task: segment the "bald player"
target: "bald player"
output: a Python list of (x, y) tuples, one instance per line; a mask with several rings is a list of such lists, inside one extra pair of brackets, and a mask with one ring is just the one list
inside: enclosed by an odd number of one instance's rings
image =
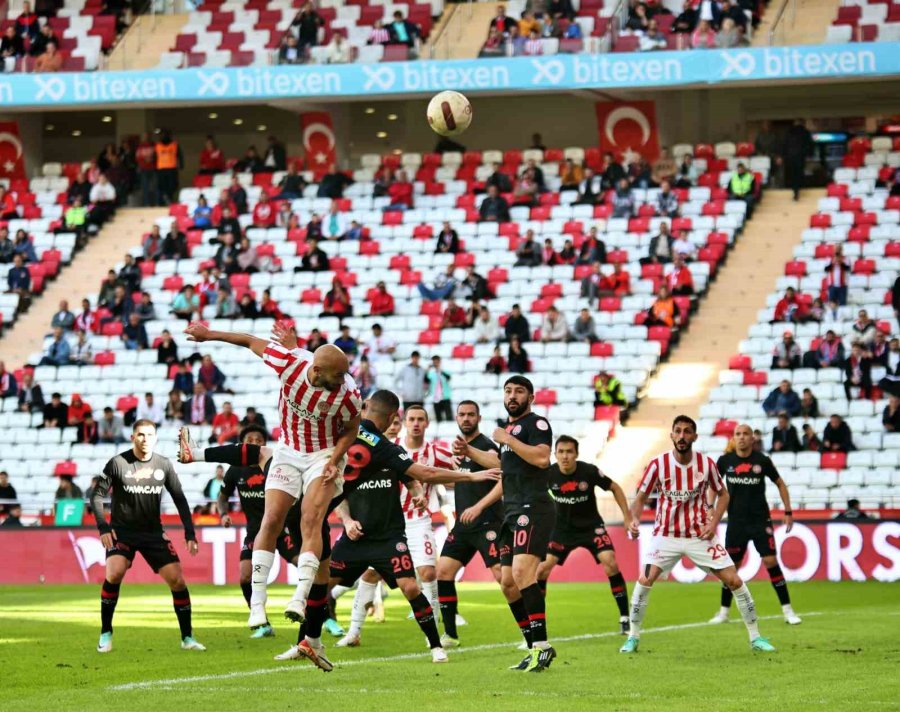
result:
[[(323, 549), (322, 526), (330, 501), (341, 493), (347, 452), (356, 439), (360, 422), (361, 404), (360, 392), (349, 372), (349, 361), (341, 350), (331, 345), (322, 346), (314, 353), (297, 347), (296, 332), (279, 328), (271, 341), (246, 334), (211, 330), (203, 324), (194, 322), (185, 329), (188, 339), (198, 343), (216, 341), (248, 348), (277, 374), (281, 382), (279, 404), (281, 439), (273, 455), (265, 487), (265, 507), (260, 529), (255, 539), (252, 557), (250, 614), (248, 624), (251, 630), (269, 624), (265, 608), (268, 576), (273, 563), (276, 541), (285, 524), (287, 512), (296, 500), (302, 498), (300, 521), (302, 548), (297, 564), (299, 583), (283, 615), (301, 625), (305, 620), (307, 600), (318, 570)], [(203, 451), (194, 447), (184, 432), (180, 438), (179, 457), (180, 462), (203, 461)]]

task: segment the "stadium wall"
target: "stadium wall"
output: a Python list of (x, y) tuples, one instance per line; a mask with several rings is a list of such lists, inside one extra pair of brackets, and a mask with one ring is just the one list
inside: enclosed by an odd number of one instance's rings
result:
[[(876, 521), (864, 523), (833, 522), (795, 524), (789, 535), (781, 525), (774, 530), (786, 578), (791, 581), (824, 580), (876, 580), (889, 583), (900, 580), (900, 521)], [(101, 583), (104, 577), (105, 552), (95, 529), (43, 529), (0, 530), (0, 547), (5, 553), (6, 564), (0, 574), (0, 584), (50, 584)], [(196, 557), (182, 556), (185, 578), (191, 583), (236, 584), (238, 580), (238, 557), (244, 532), (242, 528), (200, 527), (200, 552)], [(638, 542), (627, 539), (620, 527), (609, 529), (625, 579), (634, 581), (638, 577), (639, 560), (651, 537), (652, 526), (643, 524)], [(603, 580), (602, 567), (596, 566), (587, 550), (578, 550), (570, 556), (566, 566), (554, 571), (554, 582), (594, 582)], [(768, 576), (755, 552), (751, 552), (739, 573), (746, 579), (768, 580)], [(703, 580), (706, 576), (703, 571), (682, 562), (670, 574), (672, 580), (685, 583)], [(464, 571), (462, 581), (491, 582), (494, 578), (477, 557)], [(129, 582), (154, 582), (159, 579), (139, 556), (128, 574)], [(277, 558), (269, 581), (296, 583), (296, 569)], [(172, 535), (177, 550), (184, 553), (181, 530), (173, 528)], [(439, 546), (446, 537), (446, 528), (438, 527), (435, 532)], [(724, 537), (724, 524), (719, 535)]]

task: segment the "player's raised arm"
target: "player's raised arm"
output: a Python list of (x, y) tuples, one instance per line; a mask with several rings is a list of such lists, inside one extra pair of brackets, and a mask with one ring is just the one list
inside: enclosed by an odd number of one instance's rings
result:
[(425, 465), (418, 463), (414, 463), (407, 469), (405, 474), (419, 481), (431, 484), (444, 484), (460, 482), (471, 482), (498, 481), (500, 477), (500, 469), (492, 468), (476, 472), (468, 472), (454, 471)]
[(550, 466), (551, 458), (551, 449), (549, 444), (542, 443), (534, 445), (529, 445), (514, 437), (503, 428), (498, 427), (494, 430), (492, 438), (496, 443), (506, 446), (528, 464), (540, 468), (546, 468)]
[(167, 468), (165, 479), (165, 487), (171, 496), (183, 525), (185, 533), (185, 538), (188, 544), (188, 549), (191, 554), (196, 554), (198, 549), (197, 538), (192, 519), (192, 513), (183, 490), (179, 479), (173, 467), (170, 464)]
[(217, 341), (247, 348), (258, 356), (263, 357), (270, 342), (264, 339), (243, 333), (212, 330), (200, 322), (192, 322), (184, 331), (190, 341), (198, 343), (210, 341)]
[(493, 450), (481, 450), (472, 446), (459, 435), (452, 445), (453, 454), (460, 458), (468, 457), (480, 466), (487, 468), (500, 468), (500, 459), (498, 453)]

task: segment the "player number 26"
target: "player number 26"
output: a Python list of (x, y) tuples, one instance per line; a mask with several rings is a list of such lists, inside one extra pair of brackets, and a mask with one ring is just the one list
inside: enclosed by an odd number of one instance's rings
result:
[(412, 569), (412, 564), (410, 556), (407, 554), (403, 554), (405, 555), (392, 557), (391, 562), (394, 573), (398, 573)]

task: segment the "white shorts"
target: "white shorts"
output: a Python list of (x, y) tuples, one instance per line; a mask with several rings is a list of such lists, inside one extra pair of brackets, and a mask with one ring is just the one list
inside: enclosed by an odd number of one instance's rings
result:
[[(265, 489), (275, 489), (283, 491), (298, 499), (307, 492), (311, 484), (323, 474), (324, 468), (333, 453), (334, 449), (330, 448), (312, 453), (301, 453), (282, 443), (275, 448), (265, 485)], [(343, 480), (342, 476), (335, 481), (336, 487), (335, 496), (342, 492)], [(337, 468), (343, 473), (346, 462), (346, 456)]]
[(436, 566), (437, 546), (430, 516), (412, 520), (406, 520), (406, 530), (407, 542), (412, 559), (415, 568), (426, 566)]
[(659, 567), (666, 574), (680, 561), (682, 557), (686, 557), (703, 570), (707, 571), (724, 569), (734, 564), (727, 552), (715, 535), (710, 541), (697, 538), (681, 538), (661, 536), (656, 536), (652, 540), (646, 555), (645, 564), (649, 564)]

